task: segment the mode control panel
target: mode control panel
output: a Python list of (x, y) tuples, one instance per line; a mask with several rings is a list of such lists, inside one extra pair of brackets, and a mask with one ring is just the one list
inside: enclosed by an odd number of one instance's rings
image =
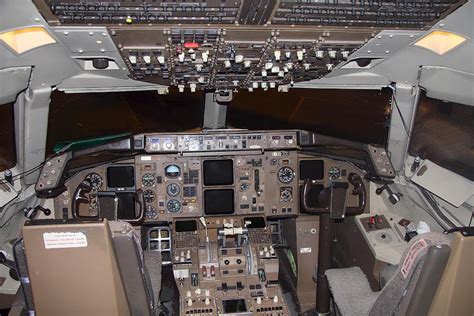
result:
[(145, 135), (145, 151), (149, 153), (170, 152), (192, 152), (215, 151), (256, 150), (279, 149), (284, 148), (293, 149), (297, 149), (297, 136), (296, 131), (275, 131), (273, 132), (261, 133), (249, 132), (243, 133), (239, 132), (235, 133), (209, 133), (168, 135), (160, 134), (155, 134)]

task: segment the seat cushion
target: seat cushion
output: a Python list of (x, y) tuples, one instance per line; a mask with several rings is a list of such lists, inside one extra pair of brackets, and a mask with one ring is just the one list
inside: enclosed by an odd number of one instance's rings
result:
[(155, 309), (159, 304), (159, 297), (161, 289), (162, 273), (162, 257), (161, 252), (157, 251), (143, 251), (144, 258), (144, 262), (145, 266), (151, 286), (153, 290), (154, 296), (154, 303)]
[(343, 316), (359, 316), (368, 315), (370, 310), (378, 295), (378, 293), (372, 291), (365, 275), (359, 267), (350, 267), (352, 268), (338, 269), (330, 269), (325, 272), (331, 292), (333, 293), (334, 300)]

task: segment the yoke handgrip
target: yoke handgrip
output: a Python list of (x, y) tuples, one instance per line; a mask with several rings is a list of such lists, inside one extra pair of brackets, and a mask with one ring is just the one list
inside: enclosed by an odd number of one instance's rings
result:
[(78, 186), (75, 191), (73, 196), (72, 207), (72, 216), (75, 218), (79, 218), (79, 205), (82, 204), (89, 204), (90, 200), (84, 195), (92, 191), (92, 186), (90, 182), (86, 180), (83, 180)]

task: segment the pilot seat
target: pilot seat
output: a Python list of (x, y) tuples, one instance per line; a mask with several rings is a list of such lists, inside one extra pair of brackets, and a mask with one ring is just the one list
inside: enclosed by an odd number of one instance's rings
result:
[(138, 237), (130, 223), (102, 219), (94, 221), (60, 220), (38, 220), (25, 223), (22, 238), (15, 243), (15, 258), (22, 285), (10, 315), (14, 314), (14, 310), (33, 312), (37, 315), (105, 315), (158, 315), (160, 308), (159, 298), (162, 272), (161, 253), (154, 251), (142, 251)]

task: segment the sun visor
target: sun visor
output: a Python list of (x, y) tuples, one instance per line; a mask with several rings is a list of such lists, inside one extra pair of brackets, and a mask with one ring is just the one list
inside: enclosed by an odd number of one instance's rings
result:
[(474, 183), (471, 181), (461, 176), (438, 165), (429, 160), (425, 160), (413, 177), (412, 181), (431, 192), (453, 205), (457, 207), (461, 206), (465, 202), (474, 194)]

